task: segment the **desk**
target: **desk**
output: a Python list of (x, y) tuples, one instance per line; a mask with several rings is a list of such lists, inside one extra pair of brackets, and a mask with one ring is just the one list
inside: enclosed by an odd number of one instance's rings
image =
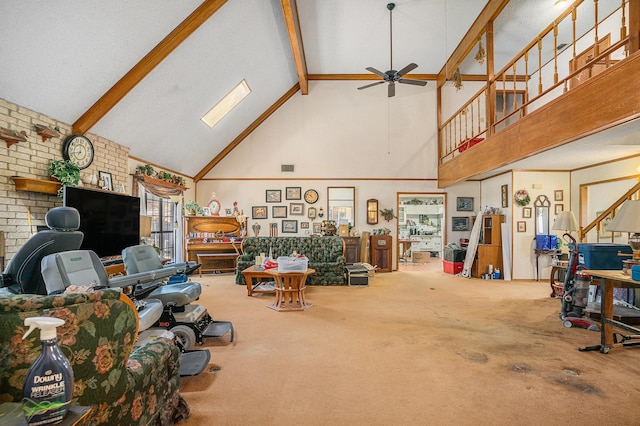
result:
[(542, 255), (558, 255), (562, 252), (560, 250), (554, 249), (546, 250), (548, 249), (534, 249), (534, 251), (536, 259), (536, 281), (539, 281), (539, 257)]
[(614, 335), (613, 331), (614, 327), (619, 328), (628, 332), (636, 335), (640, 334), (640, 329), (632, 327), (619, 321), (613, 320), (613, 290), (615, 287), (620, 288), (640, 288), (640, 281), (634, 281), (630, 276), (618, 270), (588, 270), (583, 271), (594, 278), (594, 283), (597, 278), (600, 278), (601, 300), (601, 344), (578, 349), (581, 351), (587, 351), (598, 350), (604, 354), (608, 353), (613, 347), (636, 346), (640, 343), (624, 342), (614, 342)]
[[(271, 287), (261, 280), (266, 279), (274, 280), (273, 275), (264, 270), (262, 266), (253, 265), (241, 271), (241, 272), (245, 279), (246, 283), (248, 296), (252, 296), (254, 292), (255, 293), (272, 293), (276, 291), (275, 286)], [(253, 281), (254, 277), (256, 279), (256, 283), (254, 285)]]
[(313, 305), (306, 302), (304, 293), (307, 276), (315, 273), (315, 269), (308, 269), (304, 272), (280, 272), (276, 269), (272, 269), (264, 271), (275, 279), (276, 300), (271, 304), (266, 306), (277, 311), (292, 311), (305, 310)]

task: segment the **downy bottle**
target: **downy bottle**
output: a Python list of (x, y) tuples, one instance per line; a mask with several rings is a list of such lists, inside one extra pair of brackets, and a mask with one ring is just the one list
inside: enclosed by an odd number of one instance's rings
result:
[(22, 338), (24, 339), (36, 328), (40, 328), (40, 337), (42, 345), (42, 351), (27, 373), (23, 389), (23, 397), (22, 406), (28, 425), (47, 425), (61, 422), (67, 413), (73, 393), (73, 371), (68, 360), (57, 344), (56, 328), (64, 324), (64, 320), (50, 317), (33, 317), (25, 319), (25, 326), (30, 327)]

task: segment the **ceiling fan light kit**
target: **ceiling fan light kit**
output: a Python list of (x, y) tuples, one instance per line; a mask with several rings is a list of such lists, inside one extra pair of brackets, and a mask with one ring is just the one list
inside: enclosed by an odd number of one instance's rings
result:
[(372, 67), (367, 67), (366, 70), (376, 75), (380, 76), (384, 80), (358, 87), (358, 91), (364, 89), (385, 83), (388, 83), (388, 97), (392, 97), (395, 96), (395, 83), (410, 84), (412, 85), (425, 86), (427, 81), (404, 78), (402, 77), (419, 66), (413, 62), (398, 71), (393, 69), (392, 17), (392, 12), (395, 7), (395, 3), (390, 3), (386, 5), (390, 15), (390, 69), (385, 72), (380, 71)]

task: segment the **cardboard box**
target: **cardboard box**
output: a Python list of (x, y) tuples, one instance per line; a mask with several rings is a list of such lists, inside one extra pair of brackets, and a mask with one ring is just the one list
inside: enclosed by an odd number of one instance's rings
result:
[(431, 254), (431, 252), (412, 251), (412, 262), (415, 263), (426, 263), (430, 262)]

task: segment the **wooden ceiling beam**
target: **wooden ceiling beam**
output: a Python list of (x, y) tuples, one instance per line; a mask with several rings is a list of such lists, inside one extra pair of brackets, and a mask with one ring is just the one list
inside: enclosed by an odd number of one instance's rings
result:
[(446, 74), (452, 74), (456, 70), (458, 66), (465, 58), (478, 41), (478, 37), (484, 33), (488, 22), (495, 20), (504, 8), (509, 2), (509, 0), (489, 0), (486, 5), (460, 42), (456, 48), (452, 53), (439, 73), (438, 82), (439, 87), (443, 85), (450, 76)]
[(278, 109), (300, 90), (300, 86), (298, 82), (279, 99), (253, 122), (212, 160), (193, 178), (196, 183), (200, 180), (237, 146), (257, 128), (261, 124), (268, 119), (270, 115), (274, 113)]
[(308, 95), (308, 81), (306, 61), (300, 26), (296, 0), (281, 0), (282, 8), (285, 22), (293, 56), (298, 77), (300, 88), (302, 95)]
[(157, 45), (116, 83), (73, 124), (73, 132), (83, 134), (93, 127), (100, 120), (142, 80), (176, 48), (225, 4), (228, 0), (206, 0)]

